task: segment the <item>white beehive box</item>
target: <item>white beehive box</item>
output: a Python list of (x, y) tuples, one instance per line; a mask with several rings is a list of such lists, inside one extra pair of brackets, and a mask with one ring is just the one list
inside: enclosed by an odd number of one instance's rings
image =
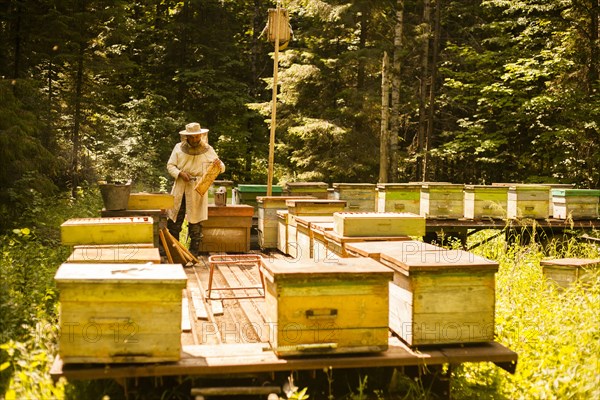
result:
[(180, 359), (181, 341), (182, 289), (186, 287), (187, 278), (181, 264), (85, 264), (65, 263), (60, 266), (55, 276), (56, 285), (60, 293), (60, 326), (59, 353), (64, 363), (138, 363), (176, 361)]
[(334, 195), (334, 199), (347, 201), (346, 211), (361, 211), (370, 212), (377, 211), (377, 199), (376, 184), (359, 183), (333, 183)]
[(376, 188), (377, 194), (377, 212), (407, 212), (416, 214), (420, 214), (420, 201), (421, 183), (379, 183)]

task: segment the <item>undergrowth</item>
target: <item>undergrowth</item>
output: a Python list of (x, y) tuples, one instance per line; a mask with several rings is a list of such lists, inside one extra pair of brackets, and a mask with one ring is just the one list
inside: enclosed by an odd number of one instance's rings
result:
[[(596, 270), (587, 282), (580, 282), (562, 291), (544, 277), (540, 261), (545, 258), (564, 257), (599, 258), (598, 246), (578, 243), (570, 238), (540, 244), (537, 239), (499, 236), (472, 250), (477, 254), (499, 262), (499, 270), (496, 276), (496, 340), (517, 353), (519, 357), (516, 373), (511, 374), (490, 363), (466, 363), (452, 369), (452, 397), (457, 399), (600, 399), (600, 271)], [(23, 224), (2, 235), (0, 244), (2, 281), (0, 287), (0, 395), (7, 399), (119, 398), (113, 383), (107, 382), (92, 385), (72, 384), (61, 381), (53, 383), (49, 375), (49, 369), (56, 353), (57, 321), (57, 295), (53, 279), (56, 270), (72, 250), (59, 244), (59, 225), (70, 217), (97, 216), (100, 206), (98, 193), (88, 192), (76, 201), (68, 198), (36, 203), (35, 218), (28, 217)], [(336, 371), (324, 375), (324, 388), (319, 390), (310, 382), (298, 382), (297, 397), (340, 399), (435, 399), (435, 393), (418, 377), (408, 376), (399, 371), (388, 377), (374, 371), (354, 378), (335, 378), (344, 381), (341, 385), (332, 385)], [(137, 394), (132, 398), (173, 398), (173, 390), (179, 391), (178, 398), (185, 395), (175, 387), (171, 390), (161, 386), (160, 392), (149, 395)], [(490, 232), (471, 236), (470, 243), (479, 240)]]

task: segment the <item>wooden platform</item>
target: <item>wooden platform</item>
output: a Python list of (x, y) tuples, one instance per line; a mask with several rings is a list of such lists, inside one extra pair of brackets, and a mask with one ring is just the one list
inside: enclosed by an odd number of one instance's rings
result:
[[(207, 257), (202, 257), (201, 264), (185, 268), (188, 279), (187, 288), (183, 291), (184, 305), (182, 328), (182, 359), (176, 362), (145, 364), (64, 364), (60, 358), (56, 359), (51, 370), (53, 378), (65, 377), (70, 380), (116, 379), (159, 376), (226, 376), (300, 370), (316, 370), (329, 367), (342, 369), (357, 368), (455, 364), (466, 362), (492, 362), (513, 373), (516, 367), (517, 353), (495, 342), (454, 346), (425, 347), (414, 350), (405, 345), (400, 339), (390, 333), (388, 350), (381, 353), (345, 355), (313, 355), (285, 358), (276, 356), (269, 344), (270, 328), (265, 322), (265, 306), (263, 298), (227, 300), (206, 300), (209, 272)], [(236, 265), (218, 267), (214, 275), (215, 285), (228, 287), (255, 286), (259, 284), (258, 268)], [(235, 290), (237, 296), (246, 291), (249, 296), (257, 293), (257, 289)], [(233, 295), (234, 291), (221, 291), (222, 297)], [(272, 253), (270, 257), (285, 257), (278, 253)]]

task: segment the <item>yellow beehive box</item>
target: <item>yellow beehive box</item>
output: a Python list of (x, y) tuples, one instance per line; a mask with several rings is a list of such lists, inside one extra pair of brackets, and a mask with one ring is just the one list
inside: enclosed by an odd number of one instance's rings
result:
[(495, 274), (498, 268), (497, 263), (461, 250), (426, 251), (415, 254), (384, 252), (380, 253), (380, 262), (394, 269), (394, 281), (390, 286), (390, 329), (411, 346), (486, 342), (494, 340), (495, 322)]
[(421, 184), (417, 183), (379, 183), (376, 188), (377, 194), (377, 207), (376, 211), (381, 212), (408, 212), (416, 214), (420, 214), (420, 198)]
[(443, 218), (456, 219), (464, 217), (464, 204), (463, 191), (464, 185), (460, 184), (439, 183), (422, 184), (420, 198), (420, 215), (430, 218)]
[(361, 183), (333, 183), (334, 195), (334, 199), (347, 201), (346, 211), (361, 211), (370, 212), (377, 211), (377, 197), (376, 186), (375, 184)]
[(88, 264), (111, 263), (147, 263), (160, 264), (161, 260), (158, 248), (152, 247), (142, 246), (134, 244), (125, 245), (97, 246), (77, 246), (69, 257), (66, 262), (73, 263)]
[(315, 197), (307, 196), (260, 196), (256, 198), (258, 210), (258, 242), (261, 249), (277, 248), (278, 228), (279, 224), (278, 220), (277, 211), (282, 210), (287, 210), (286, 200), (293, 199), (310, 199)]
[(600, 194), (600, 190), (584, 189), (552, 189), (553, 218), (562, 219), (593, 219), (599, 217), (598, 208)]
[(340, 259), (335, 262), (309, 262), (282, 260), (263, 261), (262, 269), (266, 285), (265, 301), (266, 305), (266, 321), (273, 331), (268, 334), (270, 342), (275, 353), (280, 356), (297, 355), (378, 352), (386, 350), (388, 346), (388, 284), (392, 277), (392, 271), (371, 259), (365, 258)]
[(510, 186), (508, 191), (507, 212), (507, 217), (511, 219), (518, 218), (524, 218), (545, 219), (549, 218), (549, 205), (550, 187), (543, 185), (527, 185), (520, 185)]
[(288, 243), (288, 220), (289, 214), (287, 210), (277, 210), (278, 224), (277, 249), (284, 254), (288, 255), (287, 241)]
[(314, 238), (311, 229), (311, 224), (318, 223), (333, 223), (333, 216), (295, 216), (296, 224), (297, 258), (303, 261), (308, 261), (312, 260), (317, 261), (320, 259), (315, 258), (314, 248)]
[(560, 288), (564, 289), (576, 282), (588, 282), (595, 275), (591, 272), (600, 268), (600, 259), (563, 258), (563, 259), (542, 260), (540, 263), (543, 269), (543, 275), (550, 281), (554, 283)]
[(494, 219), (505, 219), (507, 214), (508, 187), (504, 186), (480, 185), (466, 185), (464, 189), (464, 217), (468, 219), (493, 218)]
[(60, 266), (55, 276), (56, 285), (60, 293), (60, 321), (59, 354), (64, 363), (138, 363), (176, 361), (180, 359), (182, 290), (186, 285), (187, 278), (182, 266), (178, 264), (141, 265), (137, 264), (77, 264), (65, 263)]
[(375, 236), (379, 237), (386, 236), (425, 236), (425, 218), (416, 214), (408, 213), (395, 213), (389, 212), (385, 213), (369, 212), (337, 212), (333, 214), (334, 226), (334, 231), (341, 236), (347, 236), (351, 237), (356, 236), (366, 237)]
[(337, 257), (343, 257), (341, 258), (351, 257), (347, 250), (348, 244), (355, 243), (381, 241), (383, 240), (393, 242), (410, 240), (410, 236), (343, 236), (336, 233), (335, 230), (325, 232), (324, 237), (328, 252), (333, 254)]
[(447, 250), (442, 247), (419, 241), (411, 240), (406, 240), (404, 241), (374, 241), (347, 243), (345, 248), (348, 255), (354, 257), (367, 257), (372, 258), (379, 262), (381, 253), (387, 253), (388, 255), (394, 255), (395, 259), (404, 260), (409, 256), (421, 253), (425, 251), (442, 251)]
[(174, 196), (167, 193), (131, 193), (128, 200), (127, 209), (130, 210), (146, 210), (167, 209), (171, 209), (174, 204)]
[(328, 187), (327, 183), (321, 182), (289, 182), (284, 185), (285, 192), (287, 196), (309, 196), (320, 199), (328, 199)]
[(136, 243), (153, 243), (154, 239), (153, 234), (153, 218), (149, 217), (117, 217), (113, 218), (80, 218), (70, 219), (64, 222), (61, 226), (61, 242), (65, 245), (82, 245)]

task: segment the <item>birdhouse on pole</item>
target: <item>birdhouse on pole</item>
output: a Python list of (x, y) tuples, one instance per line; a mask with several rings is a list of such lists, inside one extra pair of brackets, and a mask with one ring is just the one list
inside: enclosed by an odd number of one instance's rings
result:
[[(289, 23), (289, 15), (287, 10), (283, 8), (279, 8), (273, 9), (273, 8), (268, 10), (268, 40), (271, 42), (275, 42), (278, 36), (280, 43), (286, 43), (290, 41), (291, 35), (291, 31)], [(279, 16), (276, 15), (279, 11)], [(278, 29), (278, 32), (275, 30)]]

